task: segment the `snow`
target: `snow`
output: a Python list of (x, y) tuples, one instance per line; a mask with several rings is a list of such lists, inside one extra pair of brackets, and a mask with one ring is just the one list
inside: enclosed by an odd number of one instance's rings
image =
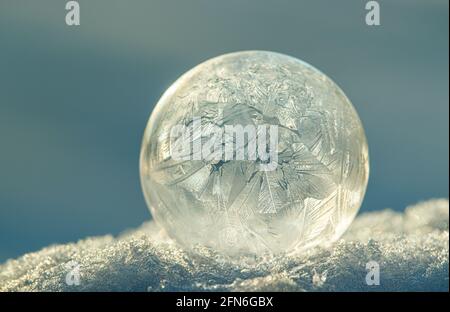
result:
[[(198, 246), (192, 251), (185, 251), (167, 237), (152, 221), (115, 238), (111, 236), (92, 237), (70, 244), (49, 246), (37, 252), (26, 254), (19, 258), (0, 265), (0, 291), (298, 291), (449, 291), (449, 204), (447, 199), (434, 199), (408, 207), (401, 214), (388, 209), (359, 215), (342, 239), (330, 246), (317, 247), (302, 254), (251, 257), (247, 256), (232, 259), (221, 255), (208, 248)], [(379, 263), (380, 285), (368, 286), (366, 282), (366, 265), (370, 260)], [(69, 279), (79, 272), (79, 282), (75, 279)]]

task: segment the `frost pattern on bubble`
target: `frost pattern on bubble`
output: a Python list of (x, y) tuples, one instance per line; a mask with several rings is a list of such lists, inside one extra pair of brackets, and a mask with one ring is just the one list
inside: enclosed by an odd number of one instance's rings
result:
[[(165, 93), (156, 106), (145, 131), (141, 153), (141, 180), (145, 196), (154, 218), (176, 240), (186, 246), (200, 244), (231, 252), (277, 252), (305, 248), (335, 240), (341, 236), (356, 215), (364, 196), (369, 172), (367, 144), (362, 125), (350, 101), (334, 82), (315, 68), (295, 58), (273, 52), (249, 51), (223, 55), (200, 64), (178, 79)], [(278, 129), (277, 165), (274, 171), (260, 171), (261, 160), (236, 160), (174, 159), (170, 152), (177, 143), (170, 140), (170, 131), (176, 125), (192, 126), (192, 119), (201, 117), (201, 129), (222, 128), (226, 125), (276, 125)], [(193, 142), (204, 139), (191, 131), (188, 135)]]

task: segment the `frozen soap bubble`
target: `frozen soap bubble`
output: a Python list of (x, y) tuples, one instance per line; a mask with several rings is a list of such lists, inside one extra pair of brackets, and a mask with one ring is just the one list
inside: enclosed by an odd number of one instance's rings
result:
[(367, 143), (360, 119), (348, 98), (332, 80), (313, 67), (295, 58), (273, 52), (246, 51), (223, 55), (206, 61), (184, 74), (165, 92), (153, 111), (144, 134), (140, 160), (141, 181), (145, 197), (155, 220), (178, 242), (187, 247), (201, 244), (229, 254), (300, 251), (318, 244), (329, 243), (339, 238), (353, 220), (362, 202), (367, 184), (369, 171)]

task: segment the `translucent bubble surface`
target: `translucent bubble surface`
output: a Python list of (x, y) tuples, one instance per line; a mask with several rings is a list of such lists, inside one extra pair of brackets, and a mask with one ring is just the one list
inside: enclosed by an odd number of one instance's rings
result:
[(260, 51), (245, 51), (220, 56), (202, 63), (181, 76), (164, 94), (153, 111), (144, 134), (140, 162), (141, 181), (145, 197), (155, 220), (177, 241), (188, 248), (197, 244), (206, 245), (227, 253), (252, 253), (301, 251), (316, 245), (331, 242), (339, 238), (351, 223), (361, 205), (367, 184), (369, 171), (367, 142), (360, 120), (350, 101), (333, 81), (315, 68), (297, 59), (277, 53)]

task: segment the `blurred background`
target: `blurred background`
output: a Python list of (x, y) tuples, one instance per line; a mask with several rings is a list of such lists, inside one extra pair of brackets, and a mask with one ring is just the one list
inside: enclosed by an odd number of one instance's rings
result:
[(449, 177), (449, 81), (448, 0), (380, 0), (381, 26), (367, 26), (365, 22), (365, 0), (334, 1), (312, 0), (307, 1), (261, 0), (184, 1), (80, 0), (81, 26), (66, 26), (65, 0), (0, 0), (0, 262), (54, 243), (73, 241), (92, 235), (117, 234), (152, 218), (141, 193), (138, 163), (141, 139), (150, 113), (163, 92), (182, 73), (206, 59), (228, 52), (252, 49), (277, 51), (302, 59), (323, 71), (339, 84), (357, 109), (365, 127), (370, 149), (371, 173), (367, 194), (360, 213), (389, 207), (401, 211), (409, 204), (435, 197), (448, 197)]

